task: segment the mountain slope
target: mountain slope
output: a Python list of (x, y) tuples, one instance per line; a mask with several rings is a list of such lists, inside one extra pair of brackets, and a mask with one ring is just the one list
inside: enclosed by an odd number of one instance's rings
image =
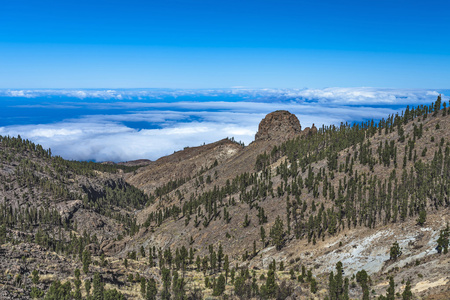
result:
[[(127, 299), (152, 298), (153, 292), (146, 289), (155, 280), (157, 296), (166, 299), (170, 295), (176, 298), (226, 295), (242, 298), (269, 298), (332, 299), (343, 298), (358, 299), (386, 295), (391, 275), (395, 282), (393, 292), (407, 295), (409, 285), (415, 298), (445, 299), (450, 288), (449, 255), (437, 252), (448, 246), (450, 162), (450, 112), (440, 98), (433, 105), (406, 109), (402, 115), (387, 116), (378, 123), (370, 121), (361, 124), (302, 129), (296, 117), (285, 111), (272, 112), (261, 122), (255, 141), (246, 147), (228, 140), (180, 151), (142, 167), (132, 167), (64, 161), (28, 141), (12, 138), (1, 138), (0, 143), (2, 163), (0, 170), (2, 182), (0, 199), (2, 219), (0, 261), (4, 298), (28, 298), (34, 288), (50, 294), (57, 278), (75, 284), (74, 268), (81, 269), (89, 253), (93, 262), (80, 277), (83, 282), (102, 282), (111, 293), (114, 287)], [(44, 277), (33, 285), (31, 272), (36, 269)], [(84, 286), (80, 290), (84, 298), (87, 290)], [(444, 248), (436, 248), (439, 239)]]
[[(378, 126), (370, 122), (352, 127), (343, 125), (339, 128), (323, 128), (315, 135), (304, 135), (274, 147), (257, 140), (221, 166), (209, 171), (220, 175), (210, 183), (199, 184), (193, 179), (167, 195), (158, 205), (141, 212), (152, 227), (154, 232), (142, 235), (137, 241), (158, 246), (164, 249), (184, 246), (196, 248), (200, 255), (207, 255), (210, 250), (209, 245), (221, 244), (225, 252), (242, 266), (266, 268), (274, 257), (295, 269), (301, 265), (315, 269), (320, 274), (331, 271), (333, 264), (322, 266), (331, 260), (325, 253), (332, 251), (341, 251), (351, 256), (356, 255), (350, 246), (354, 241), (345, 236), (371, 241), (371, 236), (383, 229), (390, 234), (383, 235), (383, 245), (378, 248), (382, 256), (371, 255), (370, 249), (375, 246), (367, 241), (354, 260), (347, 258), (347, 269), (353, 274), (362, 268), (377, 277), (388, 270), (383, 265), (389, 258), (389, 249), (397, 239), (409, 240), (407, 244), (401, 243), (408, 255), (403, 256), (400, 261), (416, 256), (424, 259), (433, 254), (438, 233), (448, 221), (449, 140), (448, 130), (450, 126), (448, 115), (441, 110), (434, 115), (433, 107), (421, 107), (402, 116), (390, 116)], [(261, 225), (266, 231), (266, 241), (278, 215), (284, 223), (284, 236), (280, 251), (261, 241)], [(445, 279), (448, 274), (445, 269), (437, 268), (428, 276), (443, 284), (435, 286), (436, 291), (449, 284)], [(421, 251), (414, 251), (414, 242), (421, 231), (434, 233), (422, 238)], [(157, 220), (156, 213), (172, 208), (179, 206), (175, 213), (167, 212), (165, 221)], [(428, 221), (422, 227), (415, 225), (422, 212), (428, 215)], [(337, 249), (339, 242), (329, 249), (324, 246), (329, 239), (342, 241), (342, 249)], [(412, 230), (409, 235), (398, 234), (405, 225)], [(242, 257), (251, 257), (255, 242), (256, 257), (242, 261)], [(261, 221), (262, 208), (268, 222)], [(251, 164), (260, 171), (253, 173)], [(413, 283), (419, 286), (421, 281), (414, 279)], [(317, 256), (323, 262), (317, 266)], [(249, 171), (245, 177), (239, 174)], [(430, 291), (421, 290), (422, 295)], [(381, 265), (374, 269), (373, 264)], [(440, 255), (433, 258), (440, 260)], [(139, 220), (146, 219), (140, 215)]]

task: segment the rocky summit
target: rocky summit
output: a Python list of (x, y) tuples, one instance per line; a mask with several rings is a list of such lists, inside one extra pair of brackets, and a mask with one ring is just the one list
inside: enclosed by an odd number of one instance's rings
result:
[(288, 111), (283, 110), (280, 110), (270, 113), (260, 122), (259, 126), (258, 131), (255, 136), (255, 140), (281, 139), (285, 140), (289, 138), (292, 138), (301, 133), (301, 126), (299, 121), (297, 117), (293, 114)]

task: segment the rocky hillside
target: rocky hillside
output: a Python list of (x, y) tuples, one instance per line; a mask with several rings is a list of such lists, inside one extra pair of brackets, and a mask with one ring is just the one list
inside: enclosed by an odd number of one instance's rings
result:
[[(176, 152), (171, 155), (163, 157), (153, 162), (149, 162), (147, 166), (129, 174), (127, 181), (131, 184), (143, 190), (148, 193), (153, 193), (158, 187), (167, 190), (180, 185), (187, 181), (192, 177), (204, 173), (212, 168), (217, 166), (241, 151), (243, 147), (232, 140), (224, 139), (217, 142), (197, 147), (186, 147), (184, 150)], [(158, 195), (165, 192), (161, 191)]]
[[(404, 115), (389, 116), (378, 124), (371, 122), (360, 124), (300, 131), (300, 125), (286, 112), (276, 112), (268, 115), (261, 124), (254, 142), (227, 161), (205, 173), (211, 180), (207, 181), (194, 177), (166, 195), (154, 205), (140, 212), (138, 219), (153, 228), (150, 233), (141, 233), (122, 253), (126, 253), (138, 245), (156, 245), (162, 249), (175, 248), (183, 246), (195, 248), (200, 256), (210, 253), (210, 246), (222, 245), (223, 250), (242, 268), (267, 269), (274, 258), (293, 269), (309, 268), (319, 276), (329, 273), (338, 261), (345, 262), (344, 268), (351, 276), (363, 269), (376, 278), (394, 275), (403, 283), (409, 279), (400, 269), (384, 267), (391, 263), (390, 248), (396, 242), (400, 243), (403, 255), (395, 259), (403, 267), (414, 262), (415, 256), (427, 260), (433, 257), (435, 269), (425, 278), (421, 277), (411, 278), (414, 290), (422, 295), (437, 293), (448, 288), (448, 271), (441, 267), (443, 262), (435, 249), (440, 231), (444, 229), (448, 220), (448, 195), (449, 137), (446, 129), (450, 125), (447, 113), (431, 106), (407, 110)], [(279, 243), (272, 233), (278, 217), (284, 225)], [(352, 291), (354, 298), (362, 297), (363, 290), (357, 285)], [(383, 293), (383, 285), (373, 284), (374, 293)], [(327, 290), (323, 285), (323, 290), (315, 296), (325, 297)], [(274, 123), (275, 130), (270, 130), (267, 119)], [(406, 225), (408, 233), (402, 234)], [(331, 253), (341, 253), (330, 258)], [(426, 280), (437, 283), (428, 285)]]
[[(448, 246), (450, 162), (450, 111), (439, 97), (434, 104), (405, 109), (402, 114), (390, 115), (378, 122), (368, 121), (360, 124), (301, 129), (299, 120), (287, 111), (274, 111), (262, 120), (254, 142), (245, 147), (227, 139), (212, 144), (185, 149), (153, 162), (119, 165), (67, 162), (36, 145), (18, 138), (1, 138), (0, 143), (2, 162), (0, 170), (3, 186), (0, 190), (2, 226), (0, 231), (1, 297), (26, 299), (39, 293), (50, 298), (57, 289), (75, 299), (86, 298), (95, 291), (105, 299), (199, 298), (203, 297), (333, 299), (449, 299), (450, 281)], [(85, 269), (78, 276), (72, 271)], [(92, 292), (85, 284), (94, 286)]]

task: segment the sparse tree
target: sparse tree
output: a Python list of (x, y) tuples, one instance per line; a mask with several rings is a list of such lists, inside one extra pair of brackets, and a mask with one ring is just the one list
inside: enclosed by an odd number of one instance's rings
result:
[(37, 285), (39, 281), (39, 274), (38, 270), (34, 269), (32, 273), (32, 281), (34, 285)]
[(395, 261), (402, 253), (401, 249), (398, 243), (399, 242), (394, 242), (390, 249), (390, 259)]
[(95, 300), (103, 300), (104, 288), (101, 275), (97, 272), (94, 274), (93, 283), (93, 290), (92, 299)]
[(386, 300), (395, 300), (395, 285), (393, 277), (391, 275), (390, 279), (389, 284), (388, 290), (387, 288)]
[(412, 296), (411, 285), (410, 280), (408, 280), (406, 284), (405, 288), (402, 294), (402, 299), (405, 300), (411, 300), (413, 295)]
[(419, 213), (419, 216), (417, 220), (418, 225), (423, 226), (426, 221), (426, 211), (425, 209), (421, 209)]
[(225, 290), (225, 277), (221, 274), (218, 278), (217, 282), (214, 288), (213, 295), (214, 296), (218, 296), (222, 295)]
[(91, 288), (91, 281), (88, 279), (84, 282), (86, 294), (89, 296)]
[(438, 246), (436, 248), (439, 254), (443, 252), (445, 254), (449, 253), (448, 252), (449, 241), (450, 229), (448, 223), (446, 229), (440, 231), (440, 233), (439, 237), (437, 241)]
[(270, 236), (274, 245), (275, 245), (277, 250), (279, 250), (283, 247), (284, 243), (284, 228), (282, 219), (278, 215), (275, 221), (275, 222), (270, 231)]
[(148, 281), (147, 286), (146, 300), (156, 300), (156, 296), (158, 291), (157, 290), (156, 281), (152, 278)]
[(82, 254), (83, 271), (86, 275), (89, 271), (89, 266), (91, 263), (91, 256), (90, 251), (86, 250), (84, 250)]
[(263, 245), (263, 249), (265, 246), (265, 241), (266, 235), (265, 230), (263, 226), (261, 226), (260, 229), (261, 240)]

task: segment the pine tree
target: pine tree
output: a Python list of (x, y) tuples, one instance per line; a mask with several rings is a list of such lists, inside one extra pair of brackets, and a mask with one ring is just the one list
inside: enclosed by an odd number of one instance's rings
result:
[(329, 300), (337, 300), (337, 291), (336, 282), (334, 278), (334, 274), (333, 271), (332, 271), (329, 276)]
[(6, 228), (5, 224), (2, 224), (0, 227), (0, 245), (6, 243), (6, 239), (7, 235), (6, 232)]
[(39, 274), (38, 270), (34, 269), (32, 272), (32, 281), (34, 285), (37, 285), (39, 281)]
[(82, 299), (81, 290), (80, 270), (79, 269), (75, 269), (74, 273), (75, 275), (74, 285), (75, 285), (74, 297), (76, 300), (80, 300)]
[(156, 300), (156, 296), (158, 291), (157, 290), (156, 281), (152, 278), (148, 281), (147, 286), (146, 300)]
[(147, 290), (146, 287), (146, 281), (144, 277), (141, 277), (140, 284), (140, 289), (142, 297), (145, 297), (146, 295)]
[(195, 263), (197, 267), (197, 271), (200, 271), (201, 267), (201, 261), (200, 256), (197, 255), (196, 261)]
[(173, 274), (172, 283), (172, 287), (174, 298), (176, 300), (181, 300), (185, 298), (185, 287), (184, 278), (180, 278), (177, 271), (174, 271)]
[(217, 253), (217, 259), (218, 267), (218, 271), (220, 271), (222, 266), (222, 261), (224, 256), (223, 252), (223, 248), (221, 244), (219, 244), (219, 249)]
[(218, 296), (222, 295), (225, 290), (225, 277), (221, 274), (218, 279), (216, 285), (214, 287), (213, 296)]
[(58, 280), (57, 280), (53, 282), (44, 298), (44, 300), (53, 300), (70, 299), (71, 293), (71, 286), (69, 281), (68, 281), (63, 284)]
[(338, 300), (349, 299), (348, 292), (348, 279), (346, 278), (344, 284), (343, 275), (342, 277), (343, 270), (343, 266), (341, 262), (339, 261), (336, 265), (336, 275), (334, 275), (332, 271), (329, 276), (329, 294), (330, 300)]
[(412, 299), (412, 295), (411, 286), (410, 280), (408, 280), (406, 284), (406, 286), (404, 292), (402, 294), (402, 299), (405, 300), (410, 300)]
[(281, 249), (284, 243), (284, 235), (283, 222), (280, 217), (281, 216), (277, 216), (275, 222), (270, 231), (270, 236), (272, 239), (273, 244), (275, 245), (277, 250)]
[(263, 226), (261, 226), (260, 229), (261, 240), (263, 245), (263, 249), (265, 246), (265, 241), (266, 235), (265, 230)]
[(266, 293), (268, 297), (274, 297), (278, 288), (278, 286), (275, 280), (275, 273), (274, 269), (269, 269), (269, 272), (268, 270), (265, 286), (265, 293)]
[(244, 228), (249, 226), (250, 222), (248, 215), (247, 213), (245, 216), (245, 218), (243, 224), (243, 226)]
[(165, 300), (169, 300), (170, 298), (170, 292), (169, 290), (171, 283), (170, 269), (162, 268), (161, 273), (162, 271), (163, 290), (161, 294), (161, 298)]
[(360, 285), (362, 289), (363, 293), (363, 300), (368, 300), (370, 296), (369, 292), (368, 281), (368, 276), (367, 272), (363, 269), (363, 270), (357, 272), (356, 277), (357, 281)]
[(389, 284), (388, 290), (387, 288), (386, 300), (395, 300), (395, 285), (393, 277), (391, 275), (390, 279)]
[(436, 116), (438, 112), (441, 108), (441, 103), (442, 101), (441, 94), (439, 94), (437, 99), (435, 103), (433, 108), (434, 108), (433, 116)]
[(317, 282), (315, 278), (312, 278), (310, 282), (310, 291), (314, 294), (316, 293), (318, 289)]
[(336, 291), (337, 299), (341, 299), (344, 293), (343, 284), (343, 279), (342, 274), (343, 270), (342, 267), (342, 263), (339, 261), (336, 265), (336, 274), (335, 278), (336, 286)]
[(86, 294), (89, 296), (91, 288), (91, 281), (88, 279), (84, 282)]
[(103, 300), (104, 287), (102, 282), (102, 278), (100, 274), (97, 271), (94, 275), (93, 282), (93, 288), (92, 299), (95, 300)]
[(418, 225), (423, 226), (426, 220), (426, 210), (422, 208), (419, 213), (419, 216), (417, 220)]
[(88, 250), (84, 250), (82, 254), (83, 271), (86, 275), (89, 271), (89, 266), (91, 262), (91, 255), (89, 251)]
[(449, 241), (450, 229), (448, 223), (446, 229), (440, 231), (440, 233), (439, 237), (437, 241), (438, 247), (437, 245), (437, 250), (439, 254), (443, 252), (445, 254), (449, 253), (448, 252)]
[(224, 264), (225, 276), (226, 282), (227, 282), (229, 270), (229, 260), (228, 255), (225, 255)]
[(395, 261), (398, 257), (402, 254), (401, 249), (398, 243), (399, 242), (394, 242), (390, 249), (390, 259)]

